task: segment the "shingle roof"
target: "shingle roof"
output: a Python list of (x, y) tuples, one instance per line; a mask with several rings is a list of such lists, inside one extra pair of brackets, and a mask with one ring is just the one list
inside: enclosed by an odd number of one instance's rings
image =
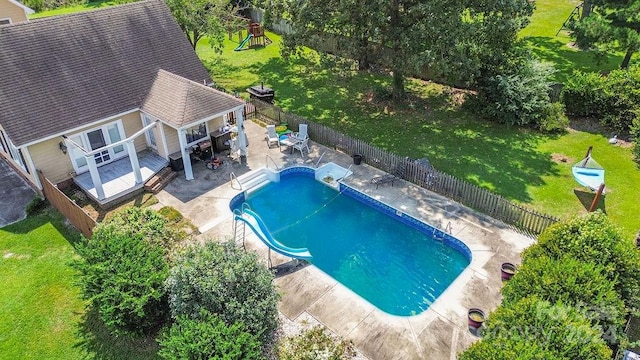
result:
[(168, 9), (163, 0), (150, 0), (86, 12), (41, 19), (0, 28), (0, 121), (14, 144), (18, 146), (140, 107), (155, 79), (160, 68), (197, 82), (210, 81), (210, 77)]
[(180, 127), (216, 114), (221, 114), (235, 107), (241, 106), (245, 103), (229, 95), (163, 70), (159, 70), (156, 78), (146, 98), (143, 102), (141, 109), (146, 112), (172, 124), (176, 127)]

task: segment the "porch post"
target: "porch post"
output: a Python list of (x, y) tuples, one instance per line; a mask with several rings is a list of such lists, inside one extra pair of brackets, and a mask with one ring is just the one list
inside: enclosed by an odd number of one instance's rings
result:
[(85, 156), (93, 184), (96, 190), (97, 196), (99, 200), (104, 200), (106, 196), (105, 195), (100, 176), (97, 167), (94, 155), (87, 155)]
[(142, 177), (140, 169), (139, 162), (136, 151), (134, 142), (133, 140), (131, 141), (127, 141), (127, 144), (126, 142), (129, 157), (133, 171), (135, 180), (135, 183), (138, 184), (142, 182)]
[(244, 127), (243, 110), (239, 108), (236, 112), (236, 117), (238, 132), (238, 141), (240, 153), (240, 156), (247, 156), (247, 139)]
[(187, 145), (186, 138), (186, 134), (185, 130), (180, 130), (178, 133), (178, 137), (181, 151), (184, 168), (186, 180), (193, 180), (194, 178), (190, 159), (190, 155), (186, 145)]

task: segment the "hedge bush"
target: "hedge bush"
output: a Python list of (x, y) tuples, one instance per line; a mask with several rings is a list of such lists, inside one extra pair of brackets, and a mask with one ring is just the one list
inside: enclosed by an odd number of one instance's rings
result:
[(95, 229), (91, 240), (85, 240), (76, 247), (82, 258), (73, 263), (79, 272), (78, 282), (82, 289), (84, 296), (97, 311), (101, 320), (112, 333), (120, 335), (144, 335), (153, 333), (163, 325), (168, 315), (168, 309), (164, 286), (169, 269), (165, 259), (165, 251), (159, 245), (146, 241), (143, 235), (119, 232), (109, 224), (99, 224)]
[(356, 354), (354, 346), (352, 342), (338, 339), (327, 332), (325, 327), (320, 326), (315, 326), (304, 330), (299, 334), (286, 338), (279, 344), (278, 349), (279, 359), (284, 360), (330, 359), (331, 360), (345, 360), (354, 358)]
[(604, 275), (605, 267), (591, 262), (584, 262), (567, 256), (556, 260), (544, 256), (536, 258), (528, 258), (518, 270), (517, 275), (507, 282), (502, 291), (505, 307), (529, 296), (534, 296), (552, 303), (561, 302), (566, 305), (572, 306), (585, 315), (594, 325), (598, 325), (603, 332), (604, 340), (611, 345), (618, 344), (624, 336), (624, 327), (626, 312), (623, 302), (615, 290), (613, 282)]
[(201, 308), (217, 315), (229, 326), (235, 323), (244, 323), (251, 334), (256, 335), (264, 342), (269, 341), (278, 325), (277, 303), (279, 296), (273, 284), (274, 275), (263, 265), (259, 263), (255, 253), (247, 253), (231, 242), (223, 244), (210, 241), (203, 246), (190, 246), (176, 258), (176, 264), (172, 269), (165, 285), (169, 295), (169, 303), (172, 317), (176, 318), (181, 315), (186, 315), (192, 318), (199, 318)]
[(501, 306), (491, 314), (485, 323), (486, 327), (482, 333), (482, 341), (474, 343), (471, 347), (461, 354), (459, 360), (498, 360), (517, 359), (521, 360), (536, 359), (544, 360), (561, 359), (573, 359), (608, 360), (612, 358), (612, 352), (602, 340), (600, 331), (592, 327), (589, 320), (575, 308), (565, 305), (560, 302), (553, 304), (535, 297), (528, 297), (514, 303)]
[(545, 131), (564, 129), (568, 124), (568, 120), (564, 114), (564, 108), (562, 104), (555, 104), (550, 100), (551, 84), (551, 76), (554, 70), (551, 66), (535, 60), (523, 59), (518, 66), (513, 66), (509, 72), (492, 76), (482, 82), (479, 86), (477, 95), (470, 103), (477, 108), (484, 117), (490, 120), (514, 126), (533, 126)]
[(186, 315), (179, 315), (168, 331), (164, 332), (158, 341), (161, 347), (158, 354), (161, 358), (174, 360), (191, 359), (214, 359), (237, 360), (247, 360), (262, 359), (261, 344), (257, 337), (247, 332), (243, 323), (226, 324), (216, 316), (202, 309), (198, 320)]
[(638, 116), (640, 109), (640, 66), (636, 65), (627, 70), (613, 70), (607, 76), (594, 73), (588, 73), (577, 71), (568, 79), (562, 92), (562, 98), (568, 114), (578, 116), (596, 118), (604, 125), (609, 126), (618, 131), (624, 132), (630, 129), (634, 119)]
[(538, 242), (527, 249), (523, 253), (523, 261), (544, 256), (558, 260), (567, 257), (572, 257), (578, 261), (589, 262), (602, 266), (606, 277), (613, 283), (618, 294), (628, 308), (638, 308), (640, 301), (640, 254), (635, 246), (631, 241), (623, 239), (618, 230), (600, 210), (586, 215), (552, 225), (539, 235)]

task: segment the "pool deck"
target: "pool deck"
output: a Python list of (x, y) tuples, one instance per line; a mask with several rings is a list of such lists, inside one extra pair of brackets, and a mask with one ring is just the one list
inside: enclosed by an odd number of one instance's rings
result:
[[(313, 318), (341, 337), (352, 340), (360, 353), (370, 359), (457, 359), (457, 354), (479, 339), (467, 327), (467, 310), (472, 307), (482, 308), (487, 314), (500, 304), (502, 284), (499, 265), (504, 262), (520, 263), (520, 252), (535, 240), (513, 230), (508, 226), (445, 198), (403, 181), (376, 187), (368, 182), (373, 177), (384, 173), (364, 163), (350, 167), (354, 174), (344, 179), (344, 183), (442, 230), (450, 224), (452, 235), (463, 241), (472, 251), (473, 259), (469, 266), (426, 311), (415, 316), (401, 317), (384, 313), (312, 265), (303, 266), (272, 252), (270, 256), (272, 265), (280, 270), (275, 281), (282, 295), (279, 307), (281, 313), (291, 321)], [(160, 202), (157, 206), (173, 206), (196, 225), (202, 233), (199, 237), (202, 241), (233, 238), (233, 221), (228, 202), (240, 191), (232, 188), (229, 175), (232, 170), (237, 176), (268, 165), (273, 169), (274, 163), (281, 167), (296, 165), (313, 166), (324, 152), (320, 165), (331, 161), (346, 168), (353, 162), (350, 156), (310, 142), (311, 153), (302, 157), (297, 151), (293, 154), (286, 148), (268, 147), (265, 138), (265, 129), (248, 120), (245, 126), (250, 144), (245, 165), (236, 159), (223, 156), (224, 164), (216, 170), (208, 170), (204, 163), (193, 164), (195, 180), (185, 181), (183, 172), (156, 196)], [(246, 248), (257, 252), (266, 262), (269, 257), (267, 247), (252, 234), (245, 239)]]

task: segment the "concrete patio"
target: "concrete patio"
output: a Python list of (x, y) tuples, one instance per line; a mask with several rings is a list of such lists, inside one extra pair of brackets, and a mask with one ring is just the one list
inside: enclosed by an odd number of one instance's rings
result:
[[(344, 179), (344, 183), (432, 225), (443, 229), (450, 224), (453, 235), (464, 242), (472, 251), (473, 261), (428, 310), (415, 316), (405, 317), (393, 316), (381, 311), (312, 265), (295, 267), (278, 274), (275, 281), (282, 294), (279, 309), (290, 321), (313, 318), (341, 337), (352, 340), (360, 352), (370, 359), (455, 359), (459, 353), (479, 339), (469, 331), (467, 324), (467, 310), (471, 307), (479, 307), (487, 313), (497, 307), (501, 300), (500, 290), (502, 286), (499, 266), (504, 262), (520, 263), (520, 252), (532, 243), (533, 239), (514, 231), (510, 227), (449, 200), (406, 182), (396, 182), (395, 187), (388, 184), (377, 188), (369, 183), (370, 179), (383, 172), (365, 164), (352, 166), (353, 175)], [(231, 187), (230, 172), (238, 176), (265, 166), (282, 168), (297, 164), (314, 166), (322, 155), (320, 163), (333, 162), (347, 168), (353, 163), (350, 156), (310, 142), (311, 153), (302, 157), (299, 152), (292, 154), (285, 148), (267, 147), (264, 128), (248, 120), (245, 125), (250, 144), (246, 164), (223, 155), (224, 164), (216, 170), (207, 169), (204, 162), (193, 164), (195, 180), (187, 181), (180, 175), (157, 195), (161, 206), (168, 205), (177, 209), (201, 230), (201, 240), (233, 238), (232, 215), (229, 209), (229, 202), (239, 191)], [(266, 262), (268, 256), (267, 247), (252, 234), (246, 240), (247, 248), (258, 252)], [(291, 259), (271, 253), (272, 264), (279, 269), (287, 269)]]

